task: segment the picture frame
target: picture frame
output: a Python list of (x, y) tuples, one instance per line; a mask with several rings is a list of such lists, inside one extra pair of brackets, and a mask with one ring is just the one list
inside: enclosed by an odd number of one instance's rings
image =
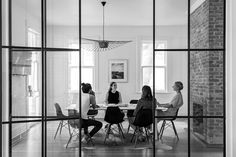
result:
[(128, 62), (127, 59), (120, 59), (118, 60), (109, 60), (109, 82), (126, 82), (128, 81), (127, 70), (127, 66)]

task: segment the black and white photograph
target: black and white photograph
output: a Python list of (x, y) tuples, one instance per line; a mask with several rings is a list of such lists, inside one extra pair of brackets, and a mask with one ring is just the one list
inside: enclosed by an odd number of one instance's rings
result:
[(109, 82), (114, 82), (112, 81), (119, 82), (127, 82), (127, 60), (110, 60), (109, 63)]
[(236, 0), (0, 0), (0, 36), (1, 50), (0, 55), (1, 73), (0, 136), (0, 157), (236, 157), (236, 113), (236, 61)]

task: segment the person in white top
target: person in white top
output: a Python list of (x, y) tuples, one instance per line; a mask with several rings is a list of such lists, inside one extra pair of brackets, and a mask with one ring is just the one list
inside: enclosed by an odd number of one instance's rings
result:
[[(157, 116), (175, 116), (177, 111), (183, 104), (183, 98), (181, 92), (182, 88), (183, 90), (183, 86), (182, 82), (178, 81), (177, 82), (176, 81), (172, 87), (173, 89), (176, 93), (176, 95), (172, 98), (171, 102), (162, 104), (161, 105), (158, 101), (157, 105), (160, 107), (163, 107), (168, 108), (167, 111), (164, 111), (158, 110)], [(162, 119), (161, 118), (159, 119), (158, 120), (158, 121)]]
[[(101, 122), (96, 120), (90, 119), (87, 118), (87, 114), (89, 110), (90, 106), (90, 103), (94, 109), (96, 105), (95, 96), (90, 94), (89, 93), (91, 89), (89, 85), (89, 84), (82, 83), (82, 91), (83, 93), (81, 95), (81, 108), (82, 126), (80, 127), (84, 128), (84, 133), (85, 135), (82, 141), (86, 140), (87, 141), (102, 128), (102, 124)], [(88, 134), (88, 127), (90, 126), (94, 126), (94, 127)], [(76, 110), (79, 111), (79, 105), (77, 102), (76, 106)]]

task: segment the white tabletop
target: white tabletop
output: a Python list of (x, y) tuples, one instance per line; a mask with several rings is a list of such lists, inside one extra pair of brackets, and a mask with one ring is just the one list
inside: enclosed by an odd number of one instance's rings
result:
[[(96, 104), (100, 107), (95, 109), (98, 110), (105, 110), (108, 108), (106, 107), (113, 106), (117, 106), (122, 110), (133, 110), (135, 109), (137, 104)], [(68, 106), (67, 105), (66, 110), (72, 110), (76, 109), (76, 104), (72, 104)], [(159, 107), (157, 106), (156, 110), (160, 110), (165, 111), (168, 109), (164, 107)]]

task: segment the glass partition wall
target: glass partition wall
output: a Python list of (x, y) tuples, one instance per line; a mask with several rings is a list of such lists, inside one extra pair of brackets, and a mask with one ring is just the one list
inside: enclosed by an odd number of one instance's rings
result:
[[(2, 89), (1, 102), (1, 156), (7, 157), (30, 156), (52, 157), (61, 156), (181, 156), (226, 156), (225, 107), (225, 0), (206, 0), (202, 1), (194, 0), (142, 0), (136, 1), (130, 0), (124, 4), (116, 1), (108, 1), (103, 15), (101, 3), (90, 0), (33, 0), (1, 0), (1, 85)], [(142, 85), (149, 85), (157, 102), (163, 104), (171, 102), (176, 94), (172, 87), (176, 81), (181, 81), (184, 87), (181, 92), (183, 97), (183, 104), (175, 115), (162, 115), (154, 109), (154, 100), (153, 105), (153, 122), (150, 136), (152, 139), (150, 143), (138, 141), (137, 148), (130, 141), (133, 131), (127, 131), (128, 123), (126, 116), (122, 126), (125, 133), (125, 142), (119, 141), (115, 144), (110, 141), (106, 144), (103, 143), (105, 131), (104, 111), (99, 111), (96, 120), (102, 121), (104, 126), (94, 137), (94, 145), (82, 143), (83, 129), (79, 128), (73, 128), (69, 123), (79, 118), (65, 117), (73, 112), (74, 107), (81, 112), (81, 82), (90, 83), (95, 92), (97, 104), (103, 104), (107, 90), (111, 81), (108, 67), (111, 62), (124, 60), (128, 63), (127, 71), (128, 79), (124, 82), (117, 82), (118, 88), (122, 95), (123, 103), (128, 104), (131, 99), (141, 99)], [(113, 50), (101, 52), (92, 52), (85, 49), (94, 45), (81, 39), (81, 38), (120, 40), (132, 40), (132, 42)], [(59, 105), (64, 116), (58, 116), (58, 108), (55, 104)], [(105, 18), (105, 26), (103, 31), (102, 23)]]

